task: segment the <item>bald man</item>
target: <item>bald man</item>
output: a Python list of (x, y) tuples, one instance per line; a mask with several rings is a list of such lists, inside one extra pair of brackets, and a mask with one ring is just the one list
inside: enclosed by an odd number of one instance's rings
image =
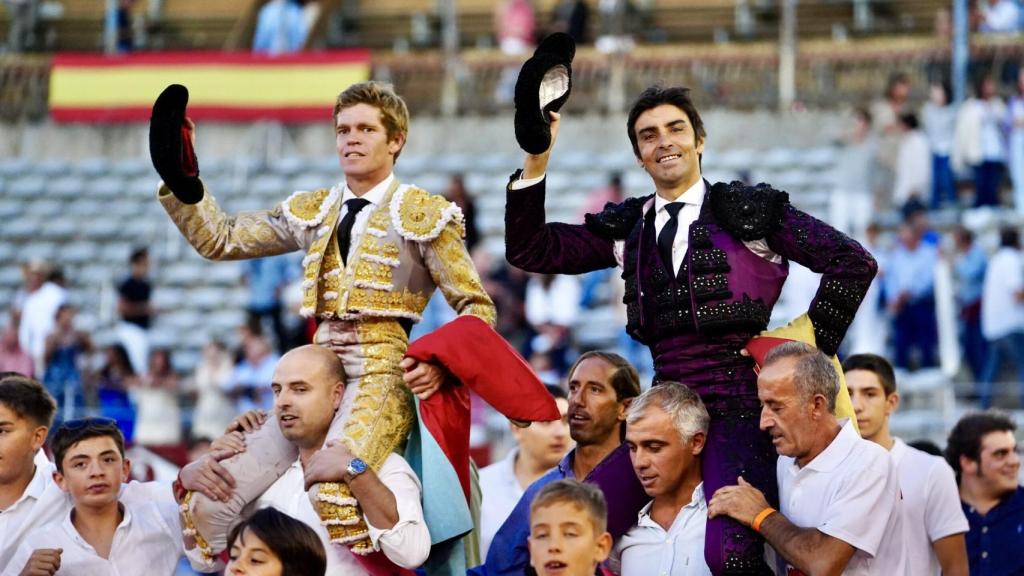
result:
[[(328, 533), (305, 490), (316, 482), (347, 482), (362, 511), (373, 546), (395, 564), (405, 568), (419, 567), (426, 560), (430, 547), (430, 536), (423, 518), (420, 482), (403, 457), (390, 453), (377, 472), (353, 454), (341, 441), (327, 439), (340, 437), (331, 427), (345, 391), (344, 365), (334, 353), (322, 346), (308, 345), (290, 351), (281, 358), (273, 374), (274, 417), (266, 426), (278, 426), (281, 434), (299, 453), (281, 477), (258, 498), (257, 507), (272, 506), (309, 525), (320, 537), (328, 553), (328, 576), (365, 573), (357, 558), (343, 544), (332, 544)], [(211, 453), (183, 469), (181, 479), (183, 488), (201, 492), (209, 497), (223, 499), (250, 477), (249, 470), (243, 478), (237, 461), (227, 460), (223, 465), (217, 462), (217, 454)], [(240, 431), (230, 433), (215, 442), (216, 448), (245, 452), (245, 435)], [(260, 428), (263, 419), (240, 418), (239, 423), (248, 430)]]

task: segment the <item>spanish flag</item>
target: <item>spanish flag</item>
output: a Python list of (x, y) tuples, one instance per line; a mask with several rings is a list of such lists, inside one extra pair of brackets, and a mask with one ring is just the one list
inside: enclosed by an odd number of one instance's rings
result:
[(351, 84), (368, 79), (370, 72), (370, 53), (365, 50), (343, 50), (272, 57), (258, 54), (213, 52), (149, 53), (109, 56), (86, 54), (58, 54), (53, 57), (50, 85), (50, 108), (55, 122), (139, 122), (148, 121), (153, 102), (168, 84), (176, 83), (188, 86), (190, 93), (189, 114), (192, 119), (243, 122), (266, 119), (290, 122), (329, 120), (338, 93)]

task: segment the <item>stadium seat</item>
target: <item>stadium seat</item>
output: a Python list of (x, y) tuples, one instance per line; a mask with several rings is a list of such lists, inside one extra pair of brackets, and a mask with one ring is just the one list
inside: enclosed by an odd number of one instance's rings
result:
[(105, 158), (90, 158), (79, 161), (74, 167), (74, 172), (89, 178), (96, 178), (108, 175), (112, 170), (112, 164)]
[(44, 193), (44, 189), (46, 185), (46, 179), (38, 175), (30, 175), (13, 180), (7, 188), (7, 194), (14, 198), (35, 198)]

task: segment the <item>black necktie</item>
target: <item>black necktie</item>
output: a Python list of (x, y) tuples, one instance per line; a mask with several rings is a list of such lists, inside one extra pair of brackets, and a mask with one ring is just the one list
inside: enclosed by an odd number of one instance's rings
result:
[(670, 217), (668, 221), (663, 227), (657, 239), (658, 251), (663, 261), (671, 276), (675, 276), (675, 269), (673, 264), (672, 251), (673, 244), (678, 230), (678, 214), (684, 204), (679, 202), (665, 204), (665, 208), (668, 212)]
[(344, 263), (347, 264), (347, 257), (351, 242), (351, 233), (357, 214), (366, 206), (371, 203), (368, 200), (361, 198), (354, 198), (346, 201), (347, 212), (340, 222), (338, 233), (338, 242), (340, 255)]

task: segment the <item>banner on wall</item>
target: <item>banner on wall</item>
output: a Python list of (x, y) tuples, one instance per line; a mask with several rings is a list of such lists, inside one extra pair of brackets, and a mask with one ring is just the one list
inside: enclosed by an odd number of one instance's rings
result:
[(370, 53), (364, 49), (286, 55), (274, 57), (247, 53), (204, 52), (148, 53), (110, 56), (90, 54), (58, 54), (53, 57), (49, 93), (51, 116), (55, 122), (107, 123), (148, 121), (153, 102), (166, 86), (173, 83), (184, 84), (190, 91), (188, 113), (193, 119), (241, 122), (266, 119), (287, 122), (319, 121), (330, 118), (336, 96), (348, 85), (368, 79), (370, 74)]

